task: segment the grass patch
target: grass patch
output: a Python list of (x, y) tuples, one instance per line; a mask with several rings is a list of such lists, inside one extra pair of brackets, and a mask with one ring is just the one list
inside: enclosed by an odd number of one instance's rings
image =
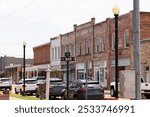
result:
[(40, 100), (40, 99), (35, 97), (29, 96), (23, 96), (18, 94), (10, 93), (10, 96), (13, 97), (25, 100)]

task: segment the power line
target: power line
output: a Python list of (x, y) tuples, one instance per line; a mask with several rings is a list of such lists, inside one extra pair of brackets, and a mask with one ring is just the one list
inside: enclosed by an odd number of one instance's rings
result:
[(21, 7), (7, 14), (0, 17), (0, 19), (3, 19), (21, 10), (31, 5), (35, 2), (37, 1), (35, 0), (31, 1), (33, 2), (28, 3)]

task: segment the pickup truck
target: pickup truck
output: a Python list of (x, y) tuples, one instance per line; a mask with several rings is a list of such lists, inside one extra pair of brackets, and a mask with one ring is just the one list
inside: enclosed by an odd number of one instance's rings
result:
[[(141, 79), (141, 92), (142, 96), (146, 96), (143, 98), (149, 98), (150, 94), (150, 83), (146, 83), (142, 77)], [(110, 85), (110, 94), (113, 98), (115, 96), (116, 90), (115, 85), (116, 83), (115, 82), (111, 82)], [(118, 82), (118, 94), (120, 91), (120, 82)]]

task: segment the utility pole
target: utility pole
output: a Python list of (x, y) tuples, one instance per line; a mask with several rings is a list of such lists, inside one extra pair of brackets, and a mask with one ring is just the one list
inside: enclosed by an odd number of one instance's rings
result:
[(139, 0), (133, 0), (133, 28), (134, 44), (134, 60), (135, 76), (135, 98), (136, 100), (140, 100), (141, 98), (141, 85), (140, 87), (141, 83), (141, 78), (140, 73), (141, 69), (140, 64), (140, 55), (139, 51), (140, 47), (140, 15), (139, 4)]

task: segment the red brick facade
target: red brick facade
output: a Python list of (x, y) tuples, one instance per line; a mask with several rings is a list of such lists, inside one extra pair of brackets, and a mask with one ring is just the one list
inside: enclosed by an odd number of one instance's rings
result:
[(46, 44), (41, 45), (33, 48), (34, 54), (34, 65), (47, 64), (51, 63), (50, 62), (50, 43), (46, 43)]
[[(114, 45), (113, 35), (115, 32), (114, 22), (114, 18), (109, 18), (102, 22), (95, 24), (95, 20), (93, 17), (90, 21), (80, 25), (74, 25), (74, 31), (63, 35), (62, 36), (61, 40), (62, 56), (64, 52), (64, 49), (71, 44), (74, 46), (74, 50), (76, 59), (74, 68), (75, 78), (76, 80), (78, 76), (78, 70), (84, 69), (85, 70), (85, 61), (88, 61), (90, 70), (91, 76), (97, 79), (99, 79), (98, 75), (106, 78), (102, 79), (100, 77), (100, 81), (104, 82), (104, 86), (108, 88), (111, 81), (115, 79), (114, 72), (115, 69), (114, 64), (115, 56), (115, 51), (113, 47)], [(130, 69), (134, 69), (134, 65), (133, 60), (134, 60), (133, 49), (133, 13), (132, 11), (128, 13), (120, 16), (119, 17), (118, 23), (119, 31), (119, 54), (119, 70)], [(148, 12), (141, 12), (141, 41), (141, 65), (142, 73), (143, 77), (145, 74), (144, 70), (146, 69), (148, 72), (150, 63), (149, 60), (149, 54), (150, 48), (147, 46), (150, 42), (150, 13)], [(106, 73), (102, 74), (101, 75), (101, 70)], [(85, 71), (82, 71), (83, 72), (85, 73)]]

